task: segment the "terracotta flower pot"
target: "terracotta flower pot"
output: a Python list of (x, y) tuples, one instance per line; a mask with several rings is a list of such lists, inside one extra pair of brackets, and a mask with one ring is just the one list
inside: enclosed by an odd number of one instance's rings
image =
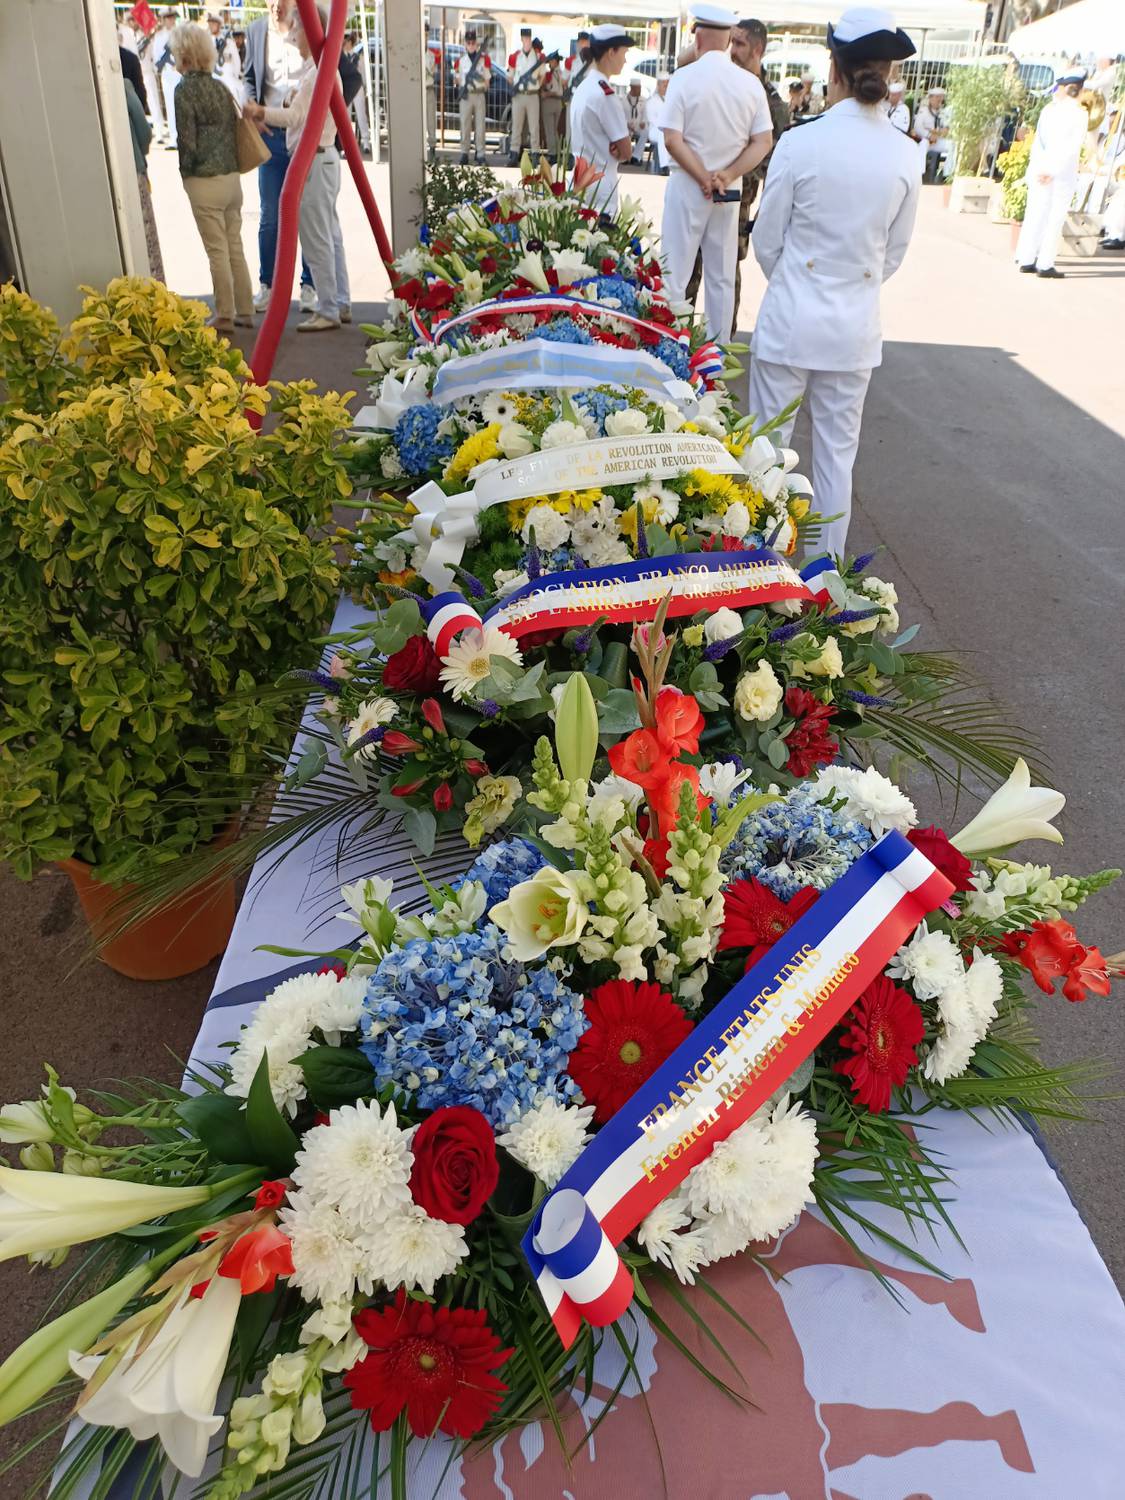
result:
[(70, 876), (87, 919), (100, 959), (115, 971), (133, 979), (156, 980), (178, 978), (196, 971), (225, 950), (236, 915), (235, 881), (228, 879), (195, 887), (171, 905), (140, 922), (120, 936), (108, 941), (98, 941), (99, 924), (115, 902), (139, 889), (132, 885), (111, 886), (96, 880), (88, 863), (71, 857), (57, 863)]

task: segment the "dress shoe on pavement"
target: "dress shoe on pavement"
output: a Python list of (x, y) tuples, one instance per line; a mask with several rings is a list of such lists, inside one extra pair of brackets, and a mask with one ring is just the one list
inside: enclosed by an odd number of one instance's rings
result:
[(1101, 241), (1100, 248), (1104, 250), (1117, 252), (1120, 251), (1125, 251), (1125, 239), (1108, 238)]
[(352, 320), (352, 314), (350, 305), (342, 304), (338, 308), (338, 315), (340, 323), (345, 324), (350, 324)]
[(462, 153), (459, 157), (459, 165), (465, 165), (469, 164), (469, 157), (467, 153)]
[(253, 304), (256, 311), (263, 312), (268, 308), (271, 291), (271, 286), (261, 282)]
[(319, 313), (315, 313), (297, 325), (297, 332), (325, 331), (340, 328), (340, 323), (336, 320), (330, 319)]
[(316, 294), (312, 285), (302, 284), (300, 288), (299, 299), (301, 312), (314, 312), (316, 307)]
[(1021, 265), (1019, 267), (1020, 272), (1024, 274), (1036, 274), (1036, 267), (1034, 263), (1029, 264)]
[(1064, 279), (1065, 274), (1053, 267), (1037, 270), (1037, 274), (1040, 278), (1047, 279)]

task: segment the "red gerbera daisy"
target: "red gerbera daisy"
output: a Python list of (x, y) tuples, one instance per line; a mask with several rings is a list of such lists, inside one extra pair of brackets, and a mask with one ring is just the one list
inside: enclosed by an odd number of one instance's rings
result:
[(368, 1308), (355, 1315), (354, 1327), (371, 1351), (344, 1376), (344, 1383), (352, 1392), (352, 1407), (368, 1411), (373, 1431), (388, 1431), (404, 1409), (414, 1436), (430, 1436), (436, 1431), (466, 1439), (475, 1436), (498, 1406), (507, 1388), (492, 1372), (511, 1356), (488, 1325), (485, 1310), (439, 1307), (407, 1299), (401, 1288), (392, 1305), (378, 1310)]
[(653, 982), (612, 981), (595, 988), (585, 1002), (584, 1011), (591, 1024), (568, 1059), (567, 1070), (594, 1109), (598, 1122), (608, 1121), (692, 1030), (691, 1023), (672, 997)]
[(896, 986), (884, 975), (880, 975), (860, 996), (848, 1016), (848, 1028), (839, 1039), (840, 1045), (856, 1055), (835, 1064), (835, 1071), (850, 1077), (855, 1101), (874, 1113), (884, 1112), (889, 1107), (892, 1087), (903, 1085), (911, 1067), (918, 1062), (916, 1048), (923, 1038), (924, 1026), (922, 1012), (907, 992)]
[(724, 919), (718, 949), (746, 948), (751, 949), (747, 961), (748, 968), (773, 945), (816, 900), (820, 893), (813, 887), (804, 887), (787, 902), (780, 899), (756, 878), (738, 880), (724, 891)]

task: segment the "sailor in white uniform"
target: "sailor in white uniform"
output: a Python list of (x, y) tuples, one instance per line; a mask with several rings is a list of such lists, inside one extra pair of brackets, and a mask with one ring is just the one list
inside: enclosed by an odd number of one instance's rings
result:
[(734, 64), (727, 49), (736, 14), (715, 4), (693, 4), (696, 60), (673, 74), (660, 113), (660, 127), (672, 166), (664, 201), (662, 236), (670, 301), (683, 302), (698, 252), (702, 257), (706, 320), (710, 338), (722, 343), (730, 339), (735, 314), (734, 295), (742, 175), (755, 167), (773, 147), (773, 126), (767, 97), (758, 76)]
[(1061, 232), (1077, 186), (1079, 161), (1089, 127), (1089, 114), (1079, 101), (1085, 74), (1074, 70), (1059, 79), (1057, 91), (1039, 117), (1027, 167), (1027, 198), (1024, 221), (1015, 256), (1021, 271), (1049, 279), (1060, 279), (1065, 275), (1054, 267)]
[(583, 80), (574, 92), (569, 109), (570, 146), (574, 156), (594, 165), (604, 175), (586, 194), (586, 202), (602, 211), (613, 213), (617, 205), (619, 162), (630, 160), (633, 147), (624, 105), (610, 80), (622, 70), (631, 41), (618, 23), (606, 23), (594, 27), (589, 48), (589, 67)]
[[(913, 228), (920, 188), (916, 145), (893, 126), (886, 113), (887, 79), (892, 61), (913, 55), (914, 45), (885, 9), (862, 7), (848, 10), (827, 34), (831, 63), (827, 111), (801, 128), (785, 132), (774, 150), (751, 243), (768, 282), (753, 337), (749, 405), (760, 421), (772, 419), (797, 398), (806, 398), (811, 419), (814, 507), (830, 518), (813, 550), (843, 555), (851, 512), (852, 473), (859, 440), (863, 405), (872, 369), (881, 363), (880, 290), (903, 260)], [(793, 419), (778, 434), (787, 445)]]
[(904, 134), (909, 135), (911, 122), (910, 110), (904, 101), (904, 83), (899, 79), (888, 84), (889, 97), (886, 106), (886, 113), (892, 124)]

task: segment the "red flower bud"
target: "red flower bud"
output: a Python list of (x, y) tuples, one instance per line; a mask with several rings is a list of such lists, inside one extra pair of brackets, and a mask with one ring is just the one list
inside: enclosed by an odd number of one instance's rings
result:
[(420, 743), (404, 733), (394, 730), (388, 730), (384, 736), (381, 747), (388, 753), (394, 755), (402, 755), (418, 751), (423, 748)]
[(443, 735), (447, 734), (440, 706), (435, 698), (428, 698), (421, 703), (421, 711), (426, 723), (438, 733)]
[(465, 771), (470, 777), (475, 779), (483, 776), (487, 774), (489, 769), (486, 763), (478, 759), (473, 759), (464, 761), (463, 766)]
[(255, 1196), (254, 1206), (256, 1210), (271, 1209), (278, 1207), (285, 1199), (288, 1189), (287, 1182), (280, 1180), (267, 1180), (262, 1183)]
[(406, 784), (398, 786), (392, 788), (392, 795), (399, 797), (405, 797), (410, 796), (417, 792), (423, 784), (424, 778), (419, 778)]
[(448, 811), (453, 805), (453, 795), (452, 790), (448, 784), (443, 782), (434, 791), (432, 797), (434, 807), (439, 812)]

